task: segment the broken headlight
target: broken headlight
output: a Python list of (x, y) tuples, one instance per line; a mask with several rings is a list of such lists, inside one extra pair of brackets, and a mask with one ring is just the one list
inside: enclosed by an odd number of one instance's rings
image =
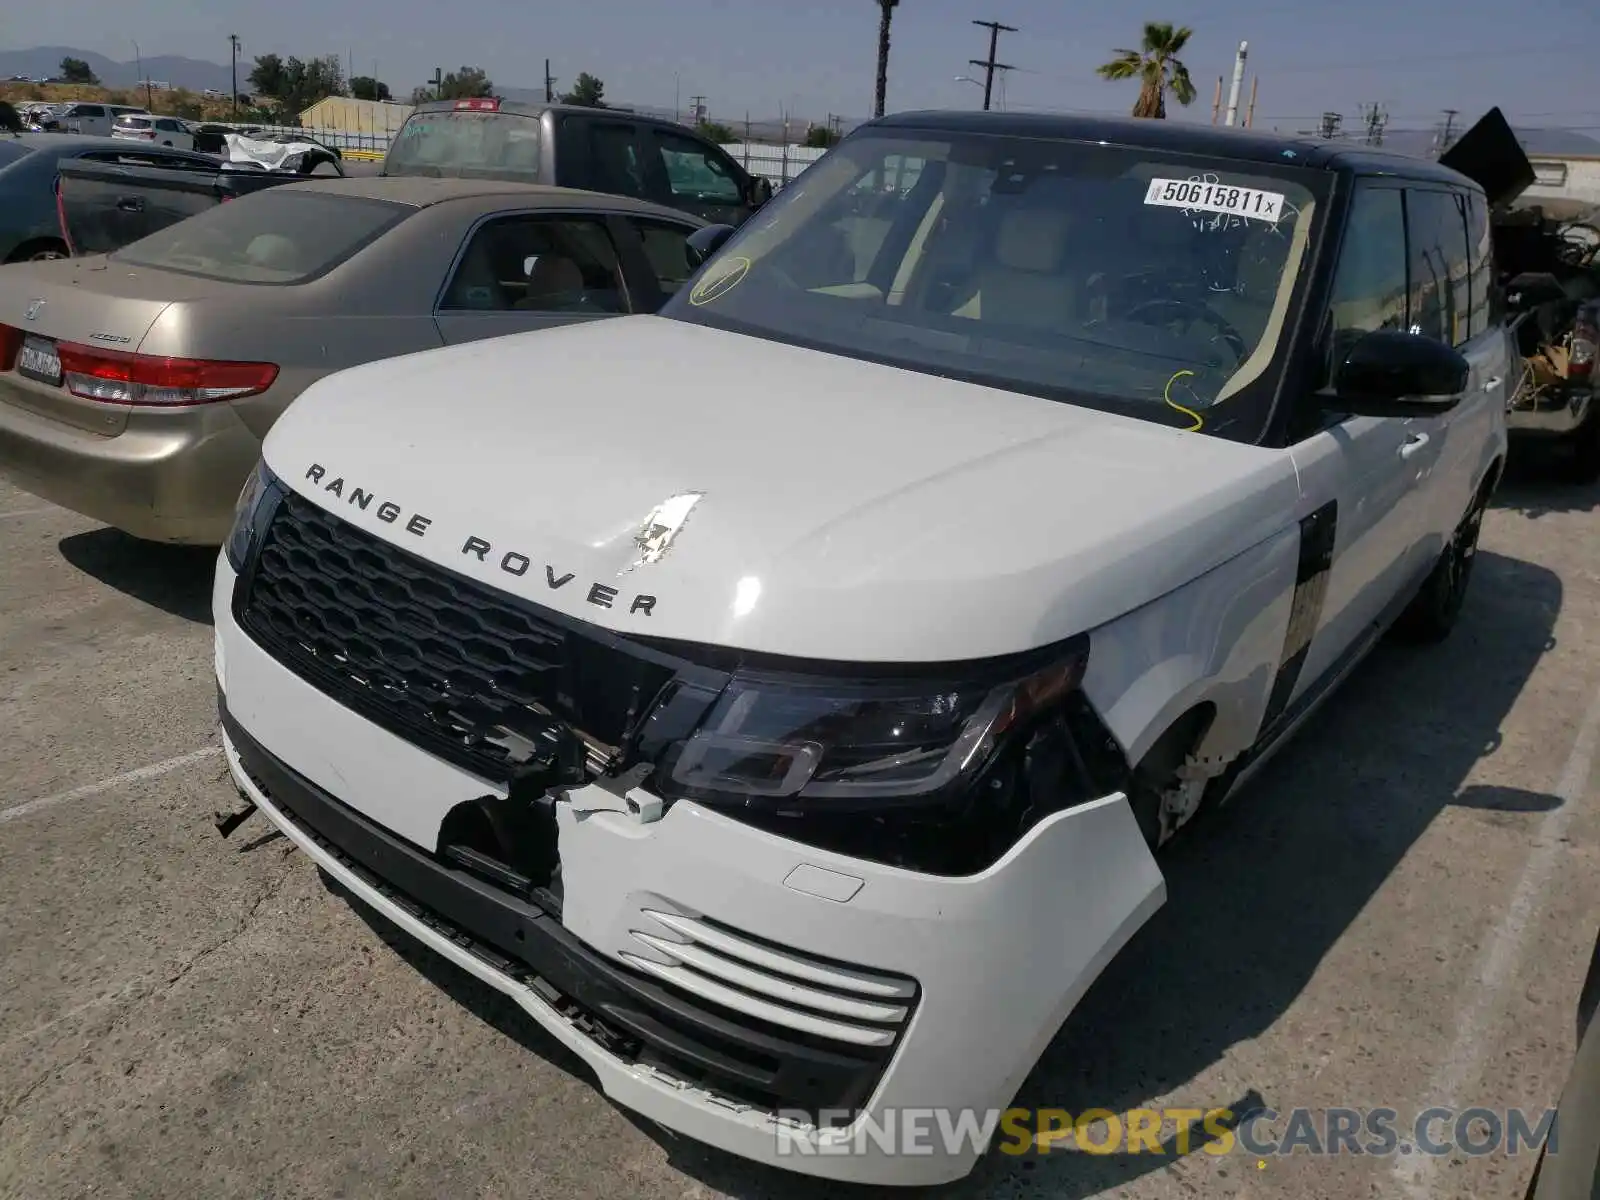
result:
[(236, 501), (233, 524), (224, 546), (226, 557), (235, 572), (243, 572), (254, 542), (258, 517), (263, 504), (274, 486), (274, 479), (263, 462), (259, 460)]
[(1087, 646), (1080, 638), (1041, 662), (1037, 656), (1008, 670), (987, 665), (968, 674), (861, 680), (746, 671), (737, 672), (696, 731), (663, 757), (656, 785), (671, 796), (742, 805), (815, 800), (839, 807), (923, 803), (950, 795), (982, 772), (1006, 737), (1066, 697), (1081, 681)]

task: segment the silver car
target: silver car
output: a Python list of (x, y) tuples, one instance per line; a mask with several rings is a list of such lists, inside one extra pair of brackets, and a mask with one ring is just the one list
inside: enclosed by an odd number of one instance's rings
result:
[(613, 315), (654, 311), (689, 275), (687, 239), (705, 223), (680, 211), (617, 196), (497, 181), (368, 178), (319, 180), (281, 186), (225, 203), (104, 256), (0, 267), (0, 475), (39, 496), (148, 540), (218, 546), (227, 534), (234, 502), (275, 419), (310, 383), (331, 372), (412, 351)]

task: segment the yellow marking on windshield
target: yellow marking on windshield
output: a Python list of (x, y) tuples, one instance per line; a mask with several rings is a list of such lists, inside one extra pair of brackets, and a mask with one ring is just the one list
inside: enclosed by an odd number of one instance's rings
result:
[(1163, 399), (1168, 406), (1182, 414), (1191, 418), (1195, 423), (1185, 431), (1194, 432), (1201, 430), (1203, 426), (1203, 417), (1198, 413), (1177, 403), (1171, 396), (1171, 390), (1175, 382), (1185, 376), (1195, 376), (1195, 371), (1185, 369), (1177, 371), (1168, 381), (1164, 389)]
[(702, 306), (721, 298), (741, 282), (751, 268), (751, 261), (748, 257), (736, 256), (719, 265), (723, 268), (713, 276), (703, 280), (692, 290), (689, 299), (693, 306)]

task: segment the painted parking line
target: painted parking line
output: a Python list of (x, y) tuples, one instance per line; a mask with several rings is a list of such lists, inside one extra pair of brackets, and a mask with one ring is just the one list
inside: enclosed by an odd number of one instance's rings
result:
[[(1435, 1070), (1424, 1095), (1428, 1104), (1462, 1104), (1464, 1092), (1479, 1078), (1485, 1053), (1498, 1044), (1493, 1030), (1509, 989), (1522, 978), (1521, 967), (1528, 927), (1543, 906), (1556, 882), (1558, 862), (1569, 849), (1565, 844), (1566, 831), (1586, 793), (1600, 747), (1600, 691), (1595, 692), (1554, 791), (1561, 803), (1547, 814), (1538, 827), (1534, 847), (1498, 925), (1491, 932), (1465, 1004), (1456, 1012), (1454, 1042)], [(1405, 1195), (1415, 1200), (1429, 1200), (1436, 1195), (1455, 1194), (1456, 1180), (1437, 1177), (1442, 1158), (1432, 1155), (1397, 1157), (1394, 1170)]]
[(125, 772), (103, 780), (66, 791), (43, 797), (0, 810), (0, 825), (61, 804), (90, 797), (124, 785), (158, 777), (219, 755), (222, 746), (216, 745), (201, 748), (180, 756)]

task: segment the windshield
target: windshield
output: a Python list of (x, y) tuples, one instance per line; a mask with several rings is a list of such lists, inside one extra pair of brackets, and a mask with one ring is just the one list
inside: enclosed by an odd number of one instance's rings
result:
[(1020, 138), (881, 130), (854, 135), (808, 170), (733, 238), (661, 312), (669, 317), (1247, 440), (1264, 424), (1319, 198), (1327, 176), (1297, 169), (1134, 148)]
[(310, 191), (299, 191), (292, 185), (260, 192), (212, 207), (130, 244), (109, 256), (115, 261), (230, 282), (254, 284), (292, 284), (305, 282), (332, 270), (416, 210), (387, 201)]
[(539, 178), (539, 116), (487, 111), (445, 110), (412, 113), (394, 140), (384, 161), (383, 174), (393, 176), (471, 177), (489, 175), (532, 182)]

